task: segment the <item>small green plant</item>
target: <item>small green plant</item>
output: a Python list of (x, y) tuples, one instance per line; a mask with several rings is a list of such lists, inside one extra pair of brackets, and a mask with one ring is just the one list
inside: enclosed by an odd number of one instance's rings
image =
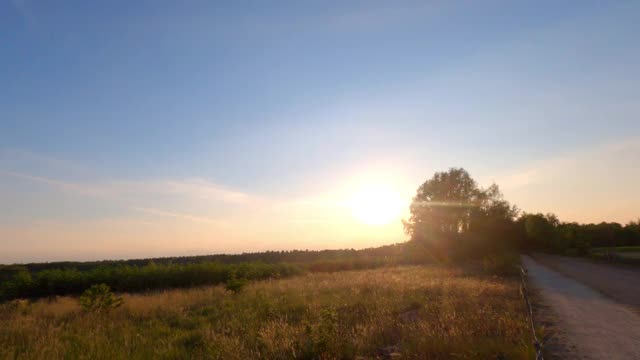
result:
[(248, 282), (249, 281), (243, 278), (236, 278), (236, 276), (233, 276), (227, 280), (225, 285), (226, 289), (235, 293), (237, 293), (241, 291)]
[(90, 312), (105, 312), (118, 307), (122, 305), (124, 301), (121, 297), (116, 296), (110, 289), (108, 285), (104, 284), (95, 284), (84, 291), (79, 300), (83, 310)]

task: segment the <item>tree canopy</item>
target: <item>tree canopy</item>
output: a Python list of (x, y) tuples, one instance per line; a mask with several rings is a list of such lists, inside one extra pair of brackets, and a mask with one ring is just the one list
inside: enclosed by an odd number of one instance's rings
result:
[(498, 186), (494, 184), (482, 189), (464, 168), (452, 168), (444, 172), (438, 172), (419, 187), (410, 207), (410, 218), (404, 222), (404, 229), (413, 242), (426, 246), (436, 256), (445, 257), (458, 256), (463, 253), (483, 251), (494, 249), (499, 240), (513, 233), (513, 222), (518, 213), (518, 209), (504, 200)]

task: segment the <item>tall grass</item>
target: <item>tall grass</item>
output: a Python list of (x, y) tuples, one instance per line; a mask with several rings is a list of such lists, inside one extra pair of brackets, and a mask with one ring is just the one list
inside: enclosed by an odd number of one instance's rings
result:
[(151, 358), (292, 359), (383, 358), (398, 355), (404, 358), (448, 359), (452, 358), (483, 359), (495, 358), (526, 359), (531, 355), (525, 315), (516, 280), (468, 275), (456, 268), (413, 266), (335, 273), (314, 273), (287, 279), (273, 279), (250, 284), (237, 294), (218, 286), (166, 291), (150, 294), (124, 294), (124, 305), (107, 314), (82, 313), (76, 298), (62, 297), (52, 301), (40, 300), (31, 303), (16, 301), (0, 305), (0, 358), (43, 359), (71, 358), (98, 359)]

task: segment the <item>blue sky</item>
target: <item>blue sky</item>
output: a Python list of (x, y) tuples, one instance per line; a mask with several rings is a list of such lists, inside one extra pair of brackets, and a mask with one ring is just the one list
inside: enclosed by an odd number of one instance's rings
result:
[[(640, 155), (640, 123), (639, 116), (640, 49), (636, 44), (640, 28), (640, 5), (636, 2), (556, 1), (276, 2), (147, 1), (63, 2), (14, 0), (0, 2), (0, 229), (0, 242), (11, 249), (0, 262), (40, 259), (126, 257), (164, 254), (296, 248), (360, 247), (404, 240), (399, 220), (382, 228), (350, 223), (328, 204), (368, 182), (384, 182), (409, 200), (416, 187), (434, 172), (453, 166), (465, 166), (484, 185), (496, 180), (508, 199), (528, 211), (555, 211), (563, 220), (625, 222), (640, 217), (639, 171), (633, 164)], [(294, 213), (303, 217), (305, 226), (288, 224)], [(135, 237), (139, 248), (127, 249)], [(252, 230), (242, 222), (251, 217)]]

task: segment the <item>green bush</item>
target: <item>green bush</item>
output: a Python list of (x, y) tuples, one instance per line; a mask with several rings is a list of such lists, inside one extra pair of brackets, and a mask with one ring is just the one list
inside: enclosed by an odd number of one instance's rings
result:
[(112, 293), (108, 285), (104, 284), (95, 284), (84, 291), (79, 300), (83, 310), (90, 312), (105, 312), (123, 305), (123, 299)]
[(247, 284), (248, 284), (248, 280), (243, 278), (239, 278), (239, 279), (234, 276), (232, 276), (226, 283), (225, 285), (226, 289), (235, 293), (237, 293), (242, 290), (243, 287)]
[(514, 253), (496, 253), (483, 257), (483, 267), (486, 272), (493, 275), (504, 276), (511, 276), (519, 274), (519, 257)]

